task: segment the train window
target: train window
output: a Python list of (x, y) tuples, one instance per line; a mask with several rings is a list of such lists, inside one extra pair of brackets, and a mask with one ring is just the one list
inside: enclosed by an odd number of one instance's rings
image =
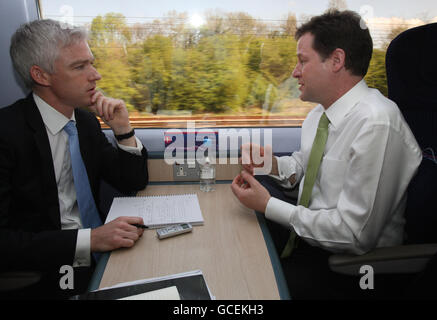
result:
[(168, 1), (108, 0), (104, 2), (92, 0), (39, 0), (41, 18), (50, 18), (86, 27), (90, 34), (90, 46), (96, 58), (95, 64), (102, 77), (98, 84), (99, 88), (108, 95), (124, 99), (130, 111), (132, 123), (137, 127), (185, 127), (188, 120), (196, 122), (196, 127), (300, 126), (307, 113), (313, 108), (314, 104), (300, 100), (297, 82), (291, 75), (297, 60), (294, 33), (298, 25), (313, 15), (320, 14), (329, 7), (346, 8), (359, 12), (367, 23), (374, 42), (374, 53), (366, 79), (368, 85), (379, 89), (383, 94), (387, 94), (385, 71), (385, 53), (388, 43), (401, 31), (422, 24), (437, 20), (437, 9), (429, 9), (430, 1), (423, 1), (412, 4), (402, 1), (382, 1), (335, 0), (301, 1), (295, 0), (253, 1)]

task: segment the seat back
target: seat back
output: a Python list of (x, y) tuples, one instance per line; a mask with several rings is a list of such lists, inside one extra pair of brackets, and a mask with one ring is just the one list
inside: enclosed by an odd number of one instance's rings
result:
[(393, 40), (387, 50), (386, 59), (386, 64), (388, 91), (389, 98), (396, 102), (415, 136), (422, 150), (426, 154), (420, 166), (417, 174), (411, 182), (408, 191), (408, 198), (405, 216), (406, 220), (405, 230), (406, 234), (406, 244), (437, 242), (437, 165), (432, 159), (432, 152), (437, 155), (437, 22), (406, 30)]

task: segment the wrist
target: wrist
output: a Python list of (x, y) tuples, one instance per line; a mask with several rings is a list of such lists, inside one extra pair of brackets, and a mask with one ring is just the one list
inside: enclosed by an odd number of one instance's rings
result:
[(277, 158), (274, 156), (272, 156), (272, 166), (270, 174), (275, 175), (279, 175), (278, 164)]
[(116, 135), (121, 135), (126, 134), (132, 131), (133, 128), (132, 127), (129, 122), (127, 125), (120, 126), (111, 128), (115, 136)]
[(135, 132), (133, 128), (130, 127), (128, 128), (116, 130), (113, 130), (116, 140), (119, 141), (131, 138), (132, 137), (135, 135)]
[(261, 212), (265, 214), (267, 209), (268, 204), (271, 198), (271, 197), (270, 193), (267, 198), (266, 196), (266, 200), (264, 202), (262, 207), (263, 207)]

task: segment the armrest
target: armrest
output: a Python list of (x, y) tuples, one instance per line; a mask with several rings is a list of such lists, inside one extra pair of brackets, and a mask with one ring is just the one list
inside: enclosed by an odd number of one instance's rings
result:
[(329, 261), (329, 265), (332, 271), (343, 274), (350, 275), (359, 275), (360, 268), (364, 265), (372, 265), (375, 274), (401, 274), (416, 273), (422, 271), (425, 267), (427, 263), (433, 255), (437, 254), (437, 243), (431, 244), (407, 245), (400, 246), (377, 248), (370, 252), (359, 256), (350, 254), (335, 254), (330, 256)]

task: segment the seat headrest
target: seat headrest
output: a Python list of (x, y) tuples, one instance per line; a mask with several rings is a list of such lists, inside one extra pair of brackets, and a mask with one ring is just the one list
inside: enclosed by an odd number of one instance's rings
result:
[(388, 97), (392, 100), (396, 102), (399, 107), (417, 140), (422, 149), (431, 148), (437, 152), (437, 141), (436, 137), (437, 129), (437, 23), (430, 24), (410, 29), (402, 33), (393, 40), (387, 50), (386, 57), (386, 65), (388, 92)]
[(389, 98), (395, 101), (403, 111), (410, 108), (418, 109), (421, 108), (437, 108), (437, 23), (433, 23), (407, 30), (395, 38), (387, 49), (386, 60), (387, 78), (389, 94)]

